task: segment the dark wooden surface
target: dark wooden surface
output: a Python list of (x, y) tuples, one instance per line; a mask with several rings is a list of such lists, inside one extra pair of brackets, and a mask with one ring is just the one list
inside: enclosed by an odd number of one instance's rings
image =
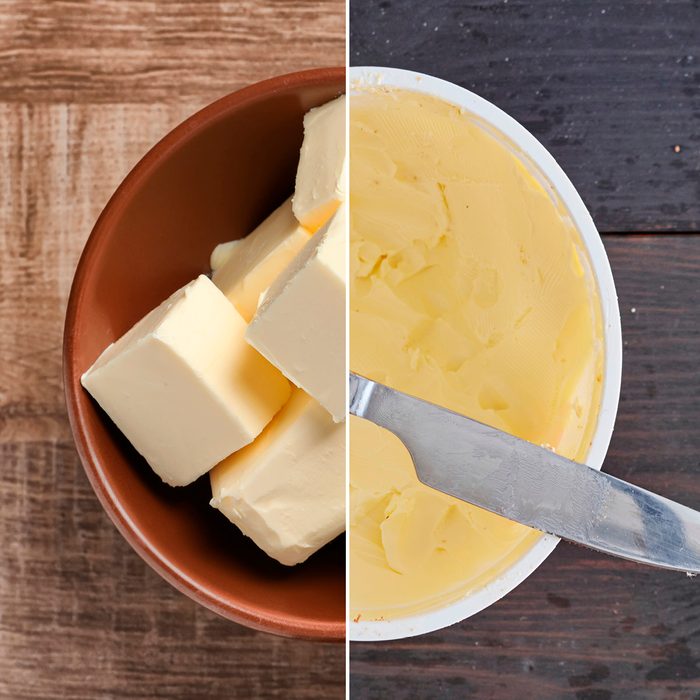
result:
[(0, 697), (4, 699), (188, 698), (343, 698), (345, 647), (288, 640), (250, 631), (214, 615), (175, 591), (137, 557), (103, 513), (79, 464), (67, 423), (60, 376), (63, 317), (72, 275), (81, 249), (97, 216), (118, 183), (152, 144), (195, 110), (231, 90), (275, 74), (344, 62), (344, 5), (342, 0), (206, 2), (56, 1), (12, 0), (0, 4), (0, 459)]
[[(624, 367), (619, 415), (605, 470), (700, 509), (700, 232), (700, 187), (700, 2), (484, 2), (479, 4), (438, 0), (432, 3), (352, 0), (350, 63), (412, 68), (456, 81), (493, 101), (526, 124), (555, 155), (584, 196), (601, 230), (617, 283), (623, 327)], [(575, 698), (579, 700), (700, 699), (700, 579), (636, 566), (562, 544), (535, 574), (507, 597), (471, 620), (420, 638), (379, 644), (351, 644), (351, 697), (360, 699), (405, 698)]]
[(490, 100), (516, 118), (545, 143), (578, 188), (602, 231), (685, 231), (700, 228), (700, 2), (685, 0), (489, 0), (477, 3), (454, 0), (350, 0), (350, 59), (352, 65), (384, 65), (427, 72), (461, 85)]

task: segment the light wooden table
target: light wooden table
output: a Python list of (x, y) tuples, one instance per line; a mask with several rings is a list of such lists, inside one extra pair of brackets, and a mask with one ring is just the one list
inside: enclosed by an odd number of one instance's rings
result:
[(345, 56), (345, 9), (342, 0), (207, 2), (55, 1), (13, 0), (0, 2), (0, 698), (196, 697), (330, 698), (344, 695), (344, 647), (286, 640), (248, 630), (215, 616), (175, 591), (144, 564), (120, 536), (98, 505), (77, 457), (66, 418), (61, 379), (61, 348), (64, 313), (74, 268), (95, 219), (118, 183), (152, 144), (193, 111), (236, 88), (273, 75), (321, 65), (343, 65)]

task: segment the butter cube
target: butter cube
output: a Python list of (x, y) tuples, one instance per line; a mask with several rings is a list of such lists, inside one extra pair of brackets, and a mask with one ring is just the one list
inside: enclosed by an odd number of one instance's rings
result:
[(210, 265), (212, 272), (215, 272), (224, 265), (231, 256), (236, 247), (245, 239), (238, 239), (219, 244), (214, 248), (210, 256)]
[(269, 289), (246, 331), (245, 339), (297, 386), (303, 389), (329, 411), (336, 421), (344, 420), (346, 412), (346, 266), (347, 212), (344, 204), (323, 228), (316, 233)]
[(286, 565), (293, 565), (301, 562), (345, 530), (345, 426), (332, 421), (327, 412), (301, 390), (295, 390), (292, 397), (257, 439), (250, 445), (228, 457), (210, 472), (212, 495), (211, 505), (219, 510), (271, 557)]
[(304, 116), (304, 136), (296, 178), (295, 193), (293, 199), (293, 211), (300, 223), (311, 232), (315, 232), (328, 221), (340, 204), (346, 198), (348, 174), (346, 155), (346, 97), (342, 96), (324, 105), (311, 110)]
[(260, 296), (272, 283), (280, 273), (310, 239), (310, 233), (300, 226), (292, 213), (291, 197), (261, 223), (253, 232), (244, 238), (228, 244), (222, 244), (228, 248), (217, 247), (212, 255), (212, 261), (218, 264), (224, 256), (228, 256), (214, 272), (212, 280), (233, 304), (246, 321), (250, 321), (255, 313)]
[(195, 480), (228, 455), (253, 441), (290, 396), (291, 388), (286, 379), (244, 341), (245, 323), (227, 299), (206, 276), (200, 276), (166, 300), (105, 350), (82, 378), (81, 382), (158, 475), (170, 485), (185, 485)]

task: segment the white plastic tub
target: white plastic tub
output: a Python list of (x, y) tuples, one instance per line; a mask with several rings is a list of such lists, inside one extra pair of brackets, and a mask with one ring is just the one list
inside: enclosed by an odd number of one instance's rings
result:
[[(585, 247), (598, 290), (604, 327), (604, 377), (598, 421), (586, 463), (597, 470), (601, 468), (612, 435), (620, 391), (622, 350), (619, 308), (610, 265), (598, 232), (579, 194), (552, 156), (523, 126), (494, 105), (463, 88), (432, 76), (404, 70), (376, 67), (356, 67), (349, 70), (350, 95), (365, 87), (380, 86), (399, 88), (434, 96), (463, 109), (503, 142), (516, 151), (532, 172), (567, 210), (579, 233)], [(384, 621), (348, 621), (348, 636), (351, 641), (379, 641), (415, 636), (443, 628), (472, 616), (500, 599), (528, 577), (556, 547), (560, 539), (545, 534), (521, 559), (499, 577), (479, 590), (441, 608), (421, 614)]]

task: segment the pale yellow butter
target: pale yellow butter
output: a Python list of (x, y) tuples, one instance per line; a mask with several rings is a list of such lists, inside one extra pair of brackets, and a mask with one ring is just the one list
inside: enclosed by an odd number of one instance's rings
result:
[(345, 429), (343, 424), (335, 423), (321, 406), (301, 390), (296, 389), (289, 401), (254, 442), (226, 459), (211, 471), (212, 505), (225, 515), (270, 556), (286, 565), (297, 565), (345, 530)]
[(212, 272), (216, 272), (220, 268), (228, 261), (235, 249), (244, 239), (237, 239), (219, 244), (214, 248), (210, 256), (210, 265)]
[(288, 199), (269, 216), (251, 233), (242, 239), (217, 246), (212, 254), (213, 281), (233, 304), (246, 321), (250, 321), (255, 313), (260, 297), (309, 240), (311, 235), (297, 221), (292, 212), (291, 199)]
[(296, 183), (293, 201), (293, 210), (298, 221), (310, 231), (315, 232), (326, 223), (346, 197), (347, 186), (346, 129), (346, 99), (344, 95), (324, 105), (311, 110), (304, 116), (304, 136), (296, 178)]
[[(581, 461), (585, 459), (596, 424), (600, 400), (603, 348), (600, 302), (580, 238), (562, 204), (535, 179), (515, 152), (457, 107), (422, 94), (380, 88), (351, 97), (350, 366), (357, 372)], [(415, 614), (443, 606), (496, 579), (531, 547), (540, 534), (426, 487), (418, 481), (409, 453), (395, 436), (367, 422), (353, 418), (350, 425), (350, 615), (366, 620)]]
[(336, 421), (344, 420), (346, 411), (345, 320), (346, 300), (347, 218), (346, 207), (342, 206), (325, 226), (315, 234), (268, 290), (246, 332), (245, 339), (297, 386), (303, 389), (328, 410)]
[(82, 383), (158, 475), (170, 485), (186, 485), (205, 473), (226, 456), (251, 442), (263, 429), (289, 397), (291, 390), (287, 380), (244, 341), (245, 322), (225, 297), (207, 277), (201, 276), (176, 292), (103, 352), (94, 364), (82, 377)]

